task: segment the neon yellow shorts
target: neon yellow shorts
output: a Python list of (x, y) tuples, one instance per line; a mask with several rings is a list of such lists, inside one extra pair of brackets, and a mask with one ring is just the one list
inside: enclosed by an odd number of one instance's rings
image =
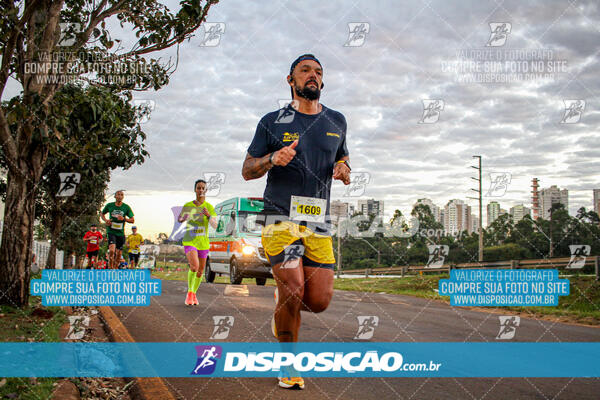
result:
[(319, 235), (305, 226), (301, 226), (290, 221), (284, 221), (276, 224), (269, 224), (262, 229), (262, 244), (266, 254), (272, 266), (294, 258), (302, 258), (304, 266), (334, 269), (335, 263), (332, 240), (330, 236)]

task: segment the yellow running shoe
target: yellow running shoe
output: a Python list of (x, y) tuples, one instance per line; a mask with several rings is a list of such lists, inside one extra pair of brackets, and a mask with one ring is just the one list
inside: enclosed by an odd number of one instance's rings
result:
[(294, 377), (290, 378), (286, 377), (279, 377), (279, 386), (283, 388), (290, 389), (294, 389), (299, 390), (304, 389), (305, 385), (304, 383), (304, 379), (301, 377)]

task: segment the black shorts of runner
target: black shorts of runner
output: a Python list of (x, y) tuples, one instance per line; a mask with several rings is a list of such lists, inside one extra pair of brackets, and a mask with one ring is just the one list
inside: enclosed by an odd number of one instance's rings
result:
[(133, 254), (129, 253), (129, 259), (130, 263), (133, 262), (137, 265), (139, 261), (140, 254)]
[(122, 250), (123, 246), (125, 242), (125, 236), (113, 235), (115, 234), (108, 233), (108, 245), (115, 244), (117, 250)]
[(87, 253), (87, 257), (89, 258), (93, 257), (97, 257), (99, 252), (99, 250), (94, 250), (96, 251), (89, 251), (85, 253)]

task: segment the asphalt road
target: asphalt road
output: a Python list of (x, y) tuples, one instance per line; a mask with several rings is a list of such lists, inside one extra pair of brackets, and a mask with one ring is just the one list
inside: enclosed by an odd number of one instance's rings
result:
[[(278, 388), (275, 378), (166, 378), (165, 382), (176, 397), (183, 399), (362, 399), (579, 399), (600, 399), (600, 379), (594, 378), (364, 378), (306, 378), (306, 389), (302, 391), (291, 391)], [(499, 314), (449, 306), (441, 302), (407, 296), (341, 291), (336, 290), (330, 307), (321, 314), (303, 313), (300, 341), (353, 342), (358, 331), (358, 316), (379, 316), (379, 323), (370, 341), (425, 342), (496, 342), (500, 327)], [(152, 298), (150, 307), (114, 307), (115, 312), (137, 342), (210, 342), (213, 331), (213, 316), (233, 316), (235, 320), (228, 337), (221, 341), (244, 342), (276, 341), (270, 332), (270, 320), (274, 309), (273, 288), (248, 285), (202, 284), (197, 292), (201, 306), (188, 307), (183, 304), (187, 288), (186, 281), (163, 281), (162, 296)], [(512, 341), (540, 342), (600, 342), (600, 328), (558, 323), (521, 317), (521, 322)]]

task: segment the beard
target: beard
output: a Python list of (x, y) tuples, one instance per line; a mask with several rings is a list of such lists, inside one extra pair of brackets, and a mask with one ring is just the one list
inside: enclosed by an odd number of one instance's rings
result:
[(303, 88), (299, 88), (295, 85), (295, 92), (297, 96), (305, 98), (308, 100), (318, 100), (320, 97), (320, 90), (318, 87), (314, 88), (307, 86)]

